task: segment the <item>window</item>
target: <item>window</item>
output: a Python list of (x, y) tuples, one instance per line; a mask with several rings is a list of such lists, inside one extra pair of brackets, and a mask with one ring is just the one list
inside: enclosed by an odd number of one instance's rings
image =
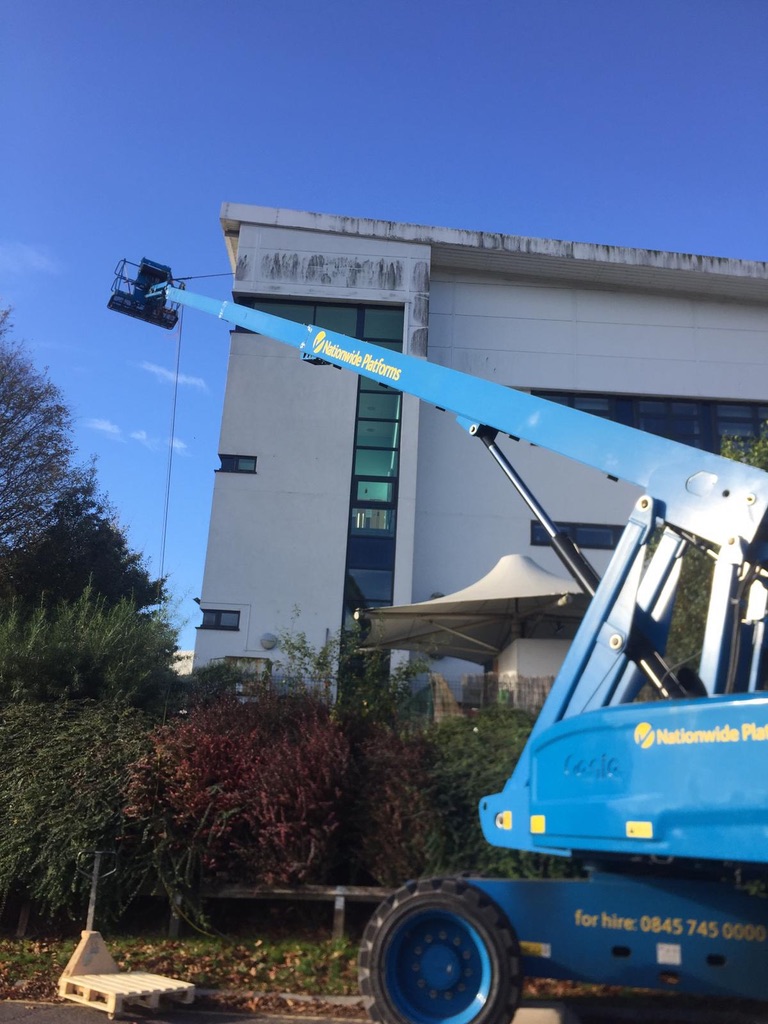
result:
[[(346, 625), (350, 623), (357, 607), (392, 604), (393, 595), (402, 395), (388, 386), (362, 376), (358, 378), (358, 401), (352, 439), (354, 449), (348, 524), (343, 617)], [(236, 302), (303, 324), (311, 324), (395, 351), (402, 351), (404, 316), (402, 306), (345, 305), (298, 300), (275, 300), (238, 294)], [(253, 469), (231, 468), (227, 471), (255, 472), (255, 458)]]
[(199, 628), (204, 629), (233, 630), (238, 630), (240, 622), (240, 611), (231, 611), (219, 609), (202, 609), (203, 620)]
[(221, 465), (218, 472), (249, 473), (255, 474), (257, 470), (257, 456), (231, 455), (219, 454)]
[[(393, 595), (402, 399), (401, 393), (362, 376), (359, 381), (347, 554), (345, 597), (345, 615), (348, 622), (357, 608), (392, 605)], [(403, 313), (401, 308), (364, 307), (359, 326), (361, 339), (395, 351), (402, 351)]]
[[(557, 527), (565, 534), (580, 548), (584, 549), (589, 548), (599, 550), (613, 550), (618, 543), (624, 528), (622, 525), (597, 524), (567, 522), (558, 522)], [(538, 521), (532, 519), (530, 540), (531, 546), (548, 546), (550, 542), (549, 534)]]

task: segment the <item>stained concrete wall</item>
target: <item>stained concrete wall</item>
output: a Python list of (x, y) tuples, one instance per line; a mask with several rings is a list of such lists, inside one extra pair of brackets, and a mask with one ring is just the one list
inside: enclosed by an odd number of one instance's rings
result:
[[(288, 629), (301, 630), (316, 648), (337, 631), (341, 623), (357, 386), (357, 376), (303, 362), (293, 348), (251, 335), (233, 333), (219, 449), (221, 453), (257, 455), (257, 475), (219, 473), (216, 477), (201, 602), (203, 607), (241, 611), (240, 631), (198, 630), (196, 664), (227, 656), (264, 656), (260, 636)], [(424, 246), (346, 238), (315, 232), (243, 224), (237, 244), (235, 294), (244, 299), (250, 296), (396, 305), (404, 308), (404, 347), (411, 355), (423, 355), (426, 345), (430, 252)], [(395, 603), (411, 599), (419, 402), (408, 395), (403, 404), (395, 578)]]

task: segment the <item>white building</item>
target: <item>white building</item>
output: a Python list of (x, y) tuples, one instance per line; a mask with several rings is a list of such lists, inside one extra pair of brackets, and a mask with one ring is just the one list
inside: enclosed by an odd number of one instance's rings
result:
[[(222, 225), (235, 277), (235, 301), (385, 345), (515, 388), (528, 390), (716, 451), (722, 434), (755, 433), (768, 415), (768, 264), (483, 233), (224, 203)], [(458, 590), (483, 576), (506, 553), (528, 554), (548, 570), (564, 574), (523, 504), (486, 451), (447, 414), (343, 371), (302, 361), (294, 348), (237, 330), (232, 336), (220, 445), (195, 656), (196, 665), (223, 657), (255, 659), (278, 656), (273, 639), (281, 630), (296, 628), (318, 647), (356, 606), (407, 603)], [(542, 450), (509, 440), (501, 446), (553, 519), (565, 524), (598, 570), (603, 569), (636, 495), (632, 488)]]

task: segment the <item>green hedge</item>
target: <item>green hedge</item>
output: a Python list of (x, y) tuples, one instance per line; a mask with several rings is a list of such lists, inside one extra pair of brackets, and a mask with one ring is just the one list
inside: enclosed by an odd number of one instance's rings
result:
[(323, 699), (301, 689), (280, 697), (265, 687), (245, 703), (230, 696), (210, 697), (162, 727), (153, 727), (141, 713), (118, 702), (8, 705), (0, 717), (0, 899), (9, 892), (31, 900), (43, 912), (83, 917), (89, 880), (76, 871), (80, 850), (118, 850), (118, 873), (99, 891), (99, 918), (116, 917), (143, 881), (160, 881), (170, 895), (182, 894), (193, 911), (201, 886), (221, 883), (396, 884), (423, 875), (468, 872), (524, 877), (564, 872), (569, 863), (495, 848), (485, 843), (478, 821), (478, 799), (502, 788), (527, 740), (532, 721), (525, 713), (500, 707), (484, 710), (473, 718), (455, 717), (421, 730), (400, 731), (363, 713), (333, 710)]

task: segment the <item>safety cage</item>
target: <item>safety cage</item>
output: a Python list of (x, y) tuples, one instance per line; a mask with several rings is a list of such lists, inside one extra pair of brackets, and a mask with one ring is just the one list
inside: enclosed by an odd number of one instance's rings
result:
[(163, 295), (148, 297), (148, 291), (158, 285), (173, 283), (171, 268), (143, 258), (138, 265), (123, 258), (116, 267), (112, 293), (108, 303), (108, 308), (145, 321), (169, 330), (174, 328), (178, 320), (178, 303), (166, 304)]

